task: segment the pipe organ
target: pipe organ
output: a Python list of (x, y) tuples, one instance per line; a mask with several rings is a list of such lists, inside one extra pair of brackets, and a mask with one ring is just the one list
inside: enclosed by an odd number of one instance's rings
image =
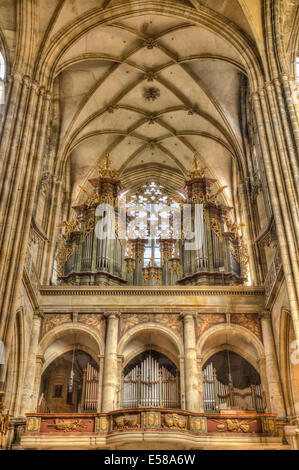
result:
[[(134, 195), (129, 191), (126, 197), (125, 236), (119, 234), (119, 197), (122, 186), (116, 171), (111, 170), (108, 155), (104, 165), (100, 168), (98, 177), (88, 180), (94, 189), (92, 193), (81, 187), (87, 198), (84, 203), (73, 207), (77, 217), (72, 221), (64, 221), (59, 227), (64, 228), (64, 234), (60, 239), (56, 253), (56, 260), (58, 279), (61, 284), (86, 285), (141, 285), (145, 286), (166, 285), (242, 285), (247, 279), (249, 258), (244, 236), (243, 224), (238, 225), (232, 221), (231, 214), (233, 208), (219, 202), (219, 198), (224, 188), (214, 191), (216, 180), (205, 176), (204, 170), (200, 168), (197, 158), (194, 159), (194, 168), (187, 177), (184, 188), (179, 192), (168, 193), (161, 185), (153, 182), (145, 184)], [(132, 228), (132, 219), (142, 213), (147, 215)], [(145, 258), (145, 251), (149, 245), (154, 246), (151, 259)], [(158, 248), (159, 260), (156, 255)]]
[(164, 356), (160, 355), (153, 351), (147, 351), (135, 365), (136, 361), (125, 368), (123, 376), (122, 394), (123, 398), (123, 408), (153, 407), (172, 408), (179, 408), (179, 375), (171, 361), (167, 360), (168, 365), (163, 365)]
[(202, 375), (203, 387), (204, 410), (207, 412), (218, 412), (222, 409), (230, 409), (234, 408), (242, 410), (254, 410), (259, 413), (264, 413), (265, 409), (265, 401), (261, 384), (252, 384), (248, 387), (243, 389), (239, 389), (232, 384), (231, 377), (227, 384), (222, 383), (217, 377), (216, 369), (213, 366), (212, 362), (210, 362), (203, 371)]
[(81, 412), (90, 411), (97, 411), (98, 405), (98, 386), (99, 374), (98, 370), (89, 363), (88, 363), (84, 371), (83, 376), (82, 392), (81, 401)]
[[(259, 375), (255, 368), (243, 358), (237, 354), (225, 350), (217, 353), (211, 357), (203, 367), (202, 376), (202, 396), (204, 411), (208, 413), (221, 413), (221, 409), (255, 411), (261, 414), (265, 413), (266, 402)], [(148, 349), (131, 360), (122, 371), (120, 403), (120, 408), (129, 409), (146, 408), (181, 409), (180, 373), (174, 363), (167, 357), (156, 350)], [(100, 380), (100, 372), (98, 366), (82, 350), (79, 355), (74, 353), (74, 382), (71, 388), (71, 397), (66, 392), (70, 385), (70, 364), (66, 357), (71, 357), (69, 352), (56, 360), (45, 372), (41, 394), (38, 407), (38, 412), (78, 412), (82, 413), (97, 412), (102, 405), (99, 401), (99, 387), (104, 387)]]

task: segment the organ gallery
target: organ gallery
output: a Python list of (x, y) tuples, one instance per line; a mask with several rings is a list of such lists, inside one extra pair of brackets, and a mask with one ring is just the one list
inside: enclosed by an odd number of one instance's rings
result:
[(172, 1), (70, 0), (47, 2), (40, 0), (13, 0), (0, 3), (0, 145), (1, 151), (0, 246), (0, 448), (10, 450), (168, 450), (299, 450), (299, 313), (298, 232), (299, 2), (286, 0)]

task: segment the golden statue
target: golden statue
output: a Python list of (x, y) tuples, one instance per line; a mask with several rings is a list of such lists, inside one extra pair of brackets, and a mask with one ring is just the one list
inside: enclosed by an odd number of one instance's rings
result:
[(109, 154), (106, 154), (104, 161), (104, 164), (99, 166), (99, 176), (102, 178), (115, 178), (118, 176), (118, 172), (115, 170), (111, 170), (110, 166), (112, 162)]
[(188, 176), (190, 179), (195, 178), (204, 178), (205, 176), (205, 172), (204, 172), (207, 167), (202, 168), (200, 165), (200, 163), (198, 155), (194, 155), (193, 164), (193, 171), (189, 172), (188, 171)]

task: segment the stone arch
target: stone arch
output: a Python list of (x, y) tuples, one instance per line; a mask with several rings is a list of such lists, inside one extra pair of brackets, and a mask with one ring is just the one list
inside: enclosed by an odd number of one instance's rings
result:
[[(100, 335), (93, 329), (86, 325), (79, 323), (67, 323), (56, 327), (49, 331), (40, 342), (37, 355), (44, 356), (45, 360), (42, 372), (46, 370), (50, 363), (62, 354), (68, 351), (75, 343), (80, 345), (80, 349), (81, 349), (89, 354), (98, 362), (98, 355), (104, 355), (105, 345), (104, 347), (104, 342)], [(59, 344), (59, 348), (54, 348), (55, 342), (58, 346), (58, 341), (64, 338), (71, 337), (76, 334), (79, 341), (75, 341), (67, 342), (63, 344)], [(90, 340), (88, 341), (81, 343), (82, 339)], [(51, 352), (51, 346), (54, 350)]]
[[(154, 346), (153, 345), (152, 350), (159, 352), (167, 357), (175, 364), (178, 370), (180, 366), (178, 357), (176, 357), (167, 350), (160, 346)], [(144, 347), (141, 347), (135, 350), (128, 355), (125, 359), (123, 363), (123, 368), (127, 366), (130, 362), (130, 361), (143, 352), (147, 351), (149, 349), (148, 348), (145, 344)]]
[[(176, 333), (166, 326), (158, 323), (150, 322), (137, 325), (125, 333), (121, 339), (118, 349), (118, 356), (123, 360), (119, 362), (118, 375), (118, 380), (119, 386), (124, 390), (126, 385), (122, 382), (126, 366), (133, 360), (138, 357), (141, 353), (145, 353), (150, 350), (154, 353), (159, 353), (170, 361), (175, 368), (178, 375), (179, 385), (176, 393), (179, 394), (179, 390), (184, 393), (185, 391), (183, 387), (184, 381), (184, 369), (181, 359), (183, 356), (183, 345), (182, 341)], [(180, 402), (183, 400), (180, 398)]]
[[(222, 324), (214, 326), (206, 331), (200, 338), (197, 343), (197, 349), (198, 355), (202, 357), (203, 363), (213, 354), (227, 348), (243, 357), (254, 366), (258, 370), (259, 368), (257, 359), (264, 356), (264, 347), (260, 340), (249, 330), (239, 325), (231, 324)], [(229, 341), (225, 341), (228, 339), (229, 337)]]
[(100, 8), (91, 10), (90, 12), (85, 13), (74, 22), (56, 33), (45, 46), (39, 57), (38, 65), (36, 71), (36, 76), (44, 81), (53, 81), (56, 69), (60, 59), (72, 44), (87, 32), (98, 26), (103, 25), (114, 20), (118, 20), (146, 14), (156, 14), (181, 18), (186, 20), (186, 17), (195, 24), (212, 31), (233, 47), (241, 56), (245, 64), (252, 85), (254, 89), (258, 86), (260, 79), (261, 64), (258, 52), (255, 48), (250, 40), (242, 35), (238, 28), (225, 18), (209, 9), (204, 7), (199, 11), (184, 5), (172, 5), (168, 2), (163, 0), (146, 2), (142, 1), (133, 4), (130, 10), (124, 5), (120, 5), (112, 10), (105, 11)]
[(121, 339), (118, 346), (118, 355), (123, 355), (125, 348), (130, 342), (133, 338), (143, 333), (148, 332), (154, 331), (161, 336), (167, 337), (170, 342), (175, 346), (176, 350), (178, 356), (184, 356), (184, 350), (183, 343), (177, 334), (167, 327), (158, 323), (149, 322), (147, 323), (143, 323), (135, 326), (125, 333)]

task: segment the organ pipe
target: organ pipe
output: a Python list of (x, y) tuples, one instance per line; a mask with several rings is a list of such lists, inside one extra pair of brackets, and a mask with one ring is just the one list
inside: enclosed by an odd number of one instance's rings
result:
[(265, 411), (264, 396), (261, 384), (257, 385), (251, 384), (250, 387), (240, 390), (234, 387), (232, 383), (224, 384), (217, 379), (216, 369), (214, 369), (211, 361), (203, 371), (202, 375), (203, 385), (204, 406), (205, 412), (215, 412), (224, 407), (228, 408), (235, 407), (242, 409), (252, 409), (259, 413), (264, 413)]
[(158, 360), (150, 354), (147, 354), (141, 362), (136, 365), (124, 376), (123, 383), (123, 408), (150, 407), (175, 408), (179, 407), (179, 391), (178, 386), (179, 382), (178, 373), (173, 374), (164, 366), (159, 364)]
[[(83, 204), (73, 207), (76, 213), (74, 221), (65, 221), (59, 226), (65, 228), (64, 238), (58, 246), (56, 257), (59, 282), (64, 284), (87, 285), (143, 285), (147, 286), (160, 285), (240, 285), (246, 282), (248, 255), (243, 233), (240, 226), (233, 222), (231, 214), (233, 208), (222, 203), (218, 199), (224, 187), (215, 192), (214, 187), (217, 181), (206, 176), (197, 159), (194, 160), (194, 170), (190, 172), (185, 182), (185, 197), (177, 201), (177, 195), (173, 194), (173, 200), (183, 209), (176, 209), (183, 220), (185, 203), (191, 206), (189, 226), (192, 233), (197, 232), (202, 242), (200, 247), (188, 247), (193, 240), (185, 240), (184, 222), (178, 231), (173, 228), (162, 236), (161, 228), (157, 237), (160, 247), (160, 260), (155, 267), (155, 256), (148, 265), (144, 267), (144, 248), (149, 234), (140, 235), (140, 238), (126, 239), (122, 245), (117, 235), (118, 217), (118, 194), (122, 186), (115, 171), (110, 170), (110, 159), (106, 157), (105, 165), (101, 168), (99, 176), (88, 181), (95, 190), (91, 193), (84, 189), (87, 198)], [(101, 216), (96, 215), (99, 204), (112, 206), (115, 216), (114, 238), (98, 238), (96, 228), (104, 216), (108, 217), (110, 224), (114, 219), (108, 210)], [(176, 252), (175, 247), (181, 247)], [(144, 189), (143, 196), (147, 193)], [(179, 236), (183, 231), (183, 237)]]

